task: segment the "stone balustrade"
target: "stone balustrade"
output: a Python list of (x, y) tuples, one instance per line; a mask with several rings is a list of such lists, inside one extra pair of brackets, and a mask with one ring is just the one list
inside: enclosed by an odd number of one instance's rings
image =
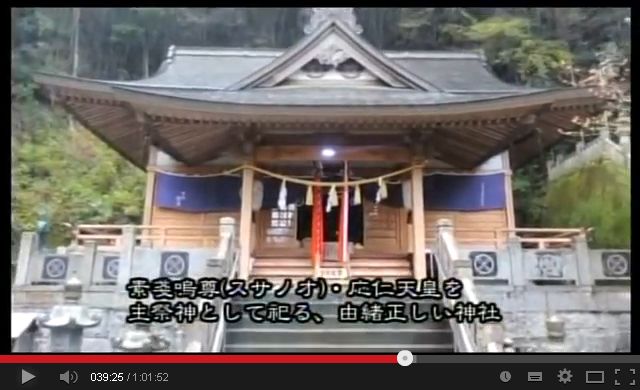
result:
[[(625, 249), (589, 249), (585, 234), (573, 234), (560, 248), (527, 245), (531, 239), (512, 235), (504, 245), (473, 243), (458, 243), (456, 258), (452, 263), (456, 275), (471, 280), (478, 300), (497, 303), (504, 316), (504, 335), (512, 340), (506, 348), (546, 351), (628, 351), (630, 327), (630, 251)], [(180, 278), (220, 277), (229, 273), (235, 251), (233, 223), (226, 223), (228, 230), (222, 229), (219, 246), (211, 248), (154, 248), (137, 245), (133, 229), (124, 229), (119, 250), (103, 249), (91, 243), (68, 248), (55, 254), (42, 252), (38, 249), (37, 238), (33, 233), (23, 233), (13, 291), (13, 311), (26, 316), (51, 314), (54, 307), (67, 305), (65, 291), (68, 280), (75, 275), (83, 290), (76, 303), (85, 318), (101, 318), (96, 324), (83, 330), (81, 350), (85, 352), (113, 351), (112, 339), (121, 337), (130, 301), (124, 289), (131, 277), (155, 278), (159, 277)], [(182, 326), (154, 324), (151, 333), (164, 335), (171, 351), (195, 350), (207, 345), (205, 336), (211, 329), (203, 325)], [(29, 342), (15, 342), (23, 352), (26, 344), (32, 344), (35, 351), (51, 351), (51, 332), (42, 321), (39, 328), (29, 335)], [(549, 319), (563, 322), (566, 336), (561, 340), (549, 336), (547, 326)], [(485, 345), (495, 341), (493, 335), (479, 341)]]
[[(234, 220), (227, 217), (221, 221), (217, 246), (190, 248), (155, 247), (141, 246), (134, 226), (123, 227), (118, 249), (101, 247), (96, 243), (86, 242), (81, 246), (73, 245), (54, 253), (44, 252), (39, 249), (36, 234), (29, 232), (23, 233), (13, 288), (13, 313), (38, 313), (42, 316), (31, 347), (25, 347), (25, 342), (15, 343), (22, 350), (30, 348), (35, 351), (62, 351), (65, 347), (84, 352), (108, 352), (128, 348), (127, 340), (142, 340), (139, 336), (147, 330), (131, 329), (131, 334), (122, 334), (131, 301), (124, 288), (132, 277), (142, 277), (150, 280), (163, 277), (174, 279), (191, 278), (196, 280), (205, 277), (221, 277), (227, 273), (236, 250)], [(173, 324), (154, 324), (152, 335), (160, 334), (170, 344), (167, 348), (174, 352), (183, 352), (189, 345), (191, 349), (201, 336), (198, 327), (177, 327)], [(81, 333), (79, 342), (77, 335), (67, 337), (65, 328), (57, 325), (59, 321), (54, 319), (60, 316), (80, 315), (79, 322), (87, 325)], [(71, 307), (68, 300), (70, 279), (81, 292)], [(73, 340), (62, 349), (56, 347), (62, 339)], [(100, 322), (92, 323), (83, 320), (100, 317)], [(123, 343), (120, 348), (113, 344), (118, 337)]]

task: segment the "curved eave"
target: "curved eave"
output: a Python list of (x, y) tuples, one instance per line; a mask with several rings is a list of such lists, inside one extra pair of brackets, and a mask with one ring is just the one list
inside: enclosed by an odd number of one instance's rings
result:
[[(427, 105), (346, 106), (342, 105), (318, 106), (302, 105), (246, 104), (210, 101), (163, 95), (116, 85), (109, 82), (40, 74), (35, 77), (37, 83), (43, 86), (89, 129), (136, 165), (145, 167), (149, 141), (178, 160), (191, 164), (198, 164), (212, 156), (207, 150), (207, 145), (220, 151), (225, 145), (224, 141), (232, 130), (229, 126), (270, 125), (272, 129), (282, 125), (301, 124), (328, 124), (353, 125), (363, 130), (374, 124), (379, 128), (389, 125), (414, 129), (437, 128), (440, 135), (433, 141), (441, 144), (445, 154), (451, 154), (452, 165), (469, 168), (507, 149), (512, 150), (514, 166), (520, 165), (538, 153), (540, 142), (545, 147), (560, 141), (558, 128), (569, 129), (573, 115), (588, 115), (598, 110), (603, 100), (595, 96), (590, 88), (580, 88), (539, 91), (515, 96), (511, 95), (467, 102)], [(519, 121), (531, 114), (541, 117), (542, 140), (531, 137), (532, 131), (523, 132)], [(141, 114), (159, 128), (149, 140), (149, 130), (138, 122)], [(189, 123), (198, 125), (188, 129)], [(500, 128), (492, 133), (491, 127)]]
[(432, 104), (396, 104), (392, 103), (371, 105), (351, 105), (340, 103), (323, 105), (301, 104), (273, 104), (267, 101), (261, 104), (205, 100), (187, 97), (179, 97), (132, 89), (125, 87), (115, 86), (111, 88), (116, 98), (150, 107), (180, 109), (217, 114), (223, 114), (266, 118), (281, 111), (286, 111), (289, 116), (299, 115), (307, 118), (309, 114), (317, 114), (326, 119), (333, 117), (339, 118), (345, 115), (366, 115), (372, 118), (382, 118), (388, 116), (413, 116), (418, 117), (458, 115), (471, 115), (495, 111), (525, 109), (531, 107), (551, 104), (557, 106), (596, 105), (601, 101), (587, 88), (581, 88), (538, 91), (519, 95), (505, 94), (490, 98), (459, 102), (452, 102)]
[(142, 169), (146, 169), (149, 145), (149, 141), (136, 116), (135, 109), (127, 102), (116, 99), (109, 83), (95, 80), (80, 79), (75, 77), (44, 74), (40, 73), (34, 75), (34, 81), (41, 86), (49, 99), (54, 103), (60, 105), (71, 114), (83, 126), (133, 164)]
[(496, 97), (460, 102), (448, 102), (440, 104), (418, 104), (348, 105), (341, 103), (333, 105), (289, 104), (273, 104), (267, 101), (260, 104), (197, 99), (192, 97), (174, 96), (124, 85), (114, 82), (42, 74), (38, 74), (34, 78), (38, 84), (58, 91), (61, 95), (74, 96), (125, 102), (139, 106), (161, 109), (169, 108), (187, 111), (258, 118), (262, 116), (268, 117), (275, 112), (285, 110), (290, 117), (298, 114), (307, 118), (309, 114), (317, 113), (326, 119), (333, 116), (337, 118), (361, 114), (374, 118), (389, 116), (414, 116), (418, 117), (454, 115), (472, 115), (480, 113), (488, 113), (492, 111), (513, 110), (544, 105), (563, 106), (592, 106), (602, 104), (602, 99), (596, 96), (591, 87), (553, 89), (528, 92), (519, 94), (496, 92)]

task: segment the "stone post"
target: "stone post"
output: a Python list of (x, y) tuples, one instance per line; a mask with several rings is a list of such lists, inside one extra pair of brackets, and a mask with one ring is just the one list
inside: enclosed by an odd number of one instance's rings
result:
[(14, 283), (17, 286), (29, 284), (29, 270), (32, 258), (37, 254), (38, 247), (37, 236), (34, 232), (25, 232), (22, 233), (18, 257), (17, 259), (16, 272)]
[(473, 283), (473, 274), (471, 262), (468, 258), (462, 258), (459, 253), (457, 245), (455, 242), (455, 238), (454, 227), (452, 221), (448, 219), (439, 219), (437, 222), (437, 228), (438, 236), (445, 234), (449, 235), (453, 240), (454, 248), (453, 246), (454, 252), (449, 254), (453, 257), (451, 257), (447, 272), (447, 277), (454, 277), (460, 279), (465, 279)]
[(516, 236), (510, 236), (507, 240), (507, 249), (509, 257), (509, 261), (511, 270), (511, 285), (517, 288), (523, 288), (527, 285), (526, 270), (524, 264), (524, 255), (520, 238)]
[(574, 238), (574, 243), (577, 266), (577, 282), (580, 287), (592, 288), (594, 284), (594, 279), (591, 270), (591, 262), (588, 244), (585, 233)]
[(93, 272), (95, 267), (95, 263), (97, 251), (97, 244), (94, 242), (89, 242), (84, 244), (84, 250), (83, 261), (81, 265), (79, 270), (80, 274), (79, 277), (84, 283), (84, 288), (87, 289), (89, 288), (93, 279)]
[(186, 348), (186, 338), (185, 331), (179, 326), (175, 329), (174, 338), (174, 343), (171, 349), (174, 352), (184, 352)]
[(453, 237), (454, 233), (453, 222), (449, 219), (443, 218), (437, 220), (436, 225), (438, 234), (442, 232), (443, 233), (448, 233), (452, 235)]
[(118, 290), (119, 293), (125, 293), (125, 287), (128, 283), (131, 277), (132, 267), (134, 259), (133, 259), (135, 251), (136, 240), (135, 233), (135, 227), (130, 225), (131, 226), (125, 226), (122, 230), (121, 251), (119, 263), (118, 280), (117, 278)]
[(219, 219), (219, 230), (220, 240), (218, 246), (218, 258), (227, 258), (229, 254), (235, 252), (235, 219), (230, 217), (223, 217)]
[(65, 286), (64, 295), (65, 302), (61, 305), (54, 306), (50, 314), (38, 320), (39, 325), (50, 330), (50, 351), (56, 353), (68, 352), (77, 353), (81, 352), (84, 328), (94, 327), (100, 324), (102, 318), (95, 316), (89, 316), (88, 309), (79, 303), (82, 295), (82, 282), (74, 276), (67, 281)]

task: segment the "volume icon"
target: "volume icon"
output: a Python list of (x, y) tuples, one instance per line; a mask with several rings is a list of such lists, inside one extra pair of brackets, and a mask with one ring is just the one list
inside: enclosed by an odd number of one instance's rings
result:
[(66, 384), (75, 383), (77, 382), (78, 378), (78, 373), (75, 371), (71, 371), (67, 370), (67, 371), (59, 375), (60, 381), (62, 381), (66, 383)]

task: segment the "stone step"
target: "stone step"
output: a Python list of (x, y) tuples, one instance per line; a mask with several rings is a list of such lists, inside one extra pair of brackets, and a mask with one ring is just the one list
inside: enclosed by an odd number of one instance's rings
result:
[[(410, 268), (412, 264), (408, 261), (403, 259), (352, 259), (349, 264), (351, 268), (361, 268), (365, 267), (376, 268)], [(254, 267), (264, 268), (273, 267), (291, 267), (312, 268), (312, 262), (308, 259), (285, 259), (263, 258), (257, 258), (254, 262)], [(341, 263), (326, 261), (320, 265), (324, 267), (340, 267)]]
[[(339, 305), (349, 301), (359, 305), (365, 302), (378, 302), (383, 304), (387, 302), (399, 302), (399, 300), (388, 299), (384, 300), (365, 300), (361, 298), (356, 298), (352, 300), (346, 299), (342, 297), (329, 297), (324, 301), (314, 300), (316, 301), (307, 301), (299, 297), (292, 296), (274, 301), (293, 305), (296, 303), (308, 302), (312, 311), (323, 316), (328, 315), (337, 315), (339, 310)], [(234, 312), (243, 311), (243, 307), (250, 304), (261, 304), (266, 305), (269, 301), (268, 299), (258, 300), (248, 298), (245, 300), (233, 300), (231, 304)], [(442, 306), (440, 301), (428, 301), (417, 301), (420, 312), (425, 312), (429, 313), (432, 305)], [(409, 315), (411, 301), (406, 301), (405, 313)]]
[(403, 329), (433, 329), (446, 330), (450, 328), (447, 322), (441, 322), (427, 321), (418, 323), (414, 322), (403, 323), (399, 322), (381, 323), (345, 322), (338, 321), (338, 315), (334, 313), (330, 314), (322, 314), (323, 323), (318, 324), (312, 321), (305, 323), (294, 321), (289, 323), (279, 322), (272, 323), (270, 322), (257, 323), (253, 321), (245, 315), (239, 322), (227, 322), (227, 329), (245, 329), (250, 328), (273, 329), (329, 329), (333, 328), (350, 329), (360, 329), (364, 328), (371, 329), (384, 329), (388, 330)]
[(393, 345), (402, 344), (410, 345), (415, 344), (451, 344), (453, 340), (452, 332), (448, 329), (421, 329), (416, 327), (405, 329), (378, 329), (369, 327), (351, 328), (322, 328), (318, 329), (308, 328), (282, 328), (274, 329), (270, 328), (250, 327), (252, 328), (228, 329), (226, 336), (226, 343), (234, 345), (250, 344), (254, 345), (275, 344), (287, 345), (296, 344), (306, 345), (313, 344), (389, 344)]
[(351, 296), (347, 296), (346, 293), (350, 287), (345, 285), (340, 293), (335, 293), (328, 291), (325, 297), (321, 299), (316, 296), (306, 299), (294, 293), (297, 285), (292, 285), (286, 296), (282, 297), (276, 297), (273, 290), (258, 299), (252, 295), (245, 297), (236, 296), (232, 298), (231, 303), (267, 303), (272, 301), (289, 303), (298, 302), (306, 302), (312, 305), (335, 305), (342, 304), (346, 302), (361, 304), (365, 302), (379, 302), (383, 303), (392, 302), (402, 302), (408, 305), (412, 303), (417, 303), (421, 306), (441, 303), (441, 300), (435, 299), (413, 299), (409, 297), (398, 298), (390, 296), (375, 297)]
[(375, 268), (367, 267), (359, 268), (351, 267), (351, 278), (363, 278), (370, 279), (378, 277), (387, 277), (404, 278), (408, 278), (412, 277), (413, 273), (412, 269), (408, 267), (380, 268)]
[(299, 277), (303, 278), (308, 277), (314, 277), (314, 272), (313, 268), (309, 266), (303, 267), (261, 267), (255, 264), (254, 265), (251, 271), (251, 277), (255, 278), (266, 277)]
[(453, 343), (437, 344), (337, 344), (289, 344), (285, 345), (281, 344), (234, 344), (230, 343), (225, 345), (225, 352), (236, 353), (297, 353), (389, 353), (396, 354), (402, 350), (409, 350), (413, 353), (453, 353)]
[[(250, 275), (249, 282), (258, 279), (268, 279), (272, 283), (277, 286), (282, 286), (287, 279), (292, 281), (293, 285), (296, 286), (298, 282), (302, 281), (312, 276), (260, 276)], [(382, 281), (395, 283), (399, 279), (406, 279), (408, 276), (378, 276)], [(340, 284), (347, 287), (349, 283), (349, 279), (335, 279), (325, 278), (329, 284), (336, 283)], [(369, 279), (375, 279), (373, 278), (366, 278)]]
[[(314, 270), (312, 266), (304, 267), (266, 267), (254, 264), (250, 277), (255, 278), (282, 278), (293, 277), (297, 278), (314, 277)], [(382, 277), (405, 278), (411, 277), (413, 273), (410, 267), (377, 268), (373, 267), (351, 267), (350, 277), (355, 278), (369, 278)]]

